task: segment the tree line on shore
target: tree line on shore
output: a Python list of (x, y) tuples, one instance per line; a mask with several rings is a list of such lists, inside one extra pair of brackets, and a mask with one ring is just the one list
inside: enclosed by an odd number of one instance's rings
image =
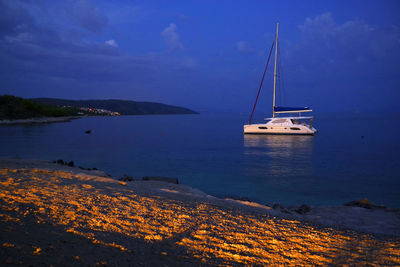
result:
[(0, 98), (0, 119), (5, 120), (12, 120), (33, 118), (46, 117), (80, 116), (87, 115), (103, 115), (107, 116), (114, 115), (144, 115), (167, 114), (198, 114), (196, 112), (186, 108), (159, 103), (149, 102), (139, 102), (128, 100), (73, 100), (46, 98), (42, 98), (26, 99), (10, 95), (2, 95)]
[(0, 98), (0, 119), (6, 119), (10, 120), (21, 119), (35, 118), (42, 117), (54, 117), (73, 116), (77, 116), (80, 111), (78, 107), (61, 107), (53, 105), (39, 103), (31, 100), (18, 97), (10, 95), (2, 95)]

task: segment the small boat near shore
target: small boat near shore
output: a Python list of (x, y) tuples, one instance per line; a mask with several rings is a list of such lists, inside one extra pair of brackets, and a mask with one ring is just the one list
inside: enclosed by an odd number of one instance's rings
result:
[[(279, 23), (277, 23), (276, 37), (275, 42), (275, 54), (274, 75), (273, 98), (273, 107), (272, 118), (266, 118), (267, 123), (253, 124), (251, 122), (261, 89), (265, 75), (274, 45), (274, 42), (272, 45), (264, 72), (258, 92), (257, 97), (252, 110), (248, 124), (244, 124), (243, 133), (246, 134), (262, 134), (295, 135), (314, 135), (317, 131), (312, 125), (313, 117), (311, 116), (305, 117), (300, 114), (304, 112), (311, 112), (312, 110), (307, 107), (280, 107), (276, 106), (276, 88), (278, 47), (278, 43)], [(287, 114), (289, 113), (298, 113), (298, 116), (279, 116), (282, 114)]]

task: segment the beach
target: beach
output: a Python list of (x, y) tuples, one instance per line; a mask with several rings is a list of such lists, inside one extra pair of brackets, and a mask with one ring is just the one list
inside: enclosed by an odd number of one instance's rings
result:
[(155, 181), (120, 181), (99, 170), (87, 170), (36, 160), (2, 159), (0, 163), (0, 193), (1, 209), (0, 213), (1, 235), (0, 262), (4, 265), (93, 266), (172, 265), (284, 265), (292, 266), (307, 265), (400, 265), (400, 216), (397, 210), (371, 210), (358, 207), (312, 207), (306, 214), (288, 213), (261, 204), (230, 199), (219, 199), (187, 186)]

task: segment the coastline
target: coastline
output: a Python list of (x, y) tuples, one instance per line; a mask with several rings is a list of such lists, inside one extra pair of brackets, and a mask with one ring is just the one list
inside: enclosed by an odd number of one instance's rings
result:
[[(119, 181), (98, 170), (92, 171), (35, 160), (0, 159), (0, 200), (2, 204), (0, 222), (2, 227), (0, 262), (43, 262), (57, 264), (57, 249), (61, 250), (65, 261), (73, 264), (92, 264), (104, 262), (113, 265), (130, 265), (123, 261), (133, 258), (146, 265), (164, 263), (168, 265), (178, 264), (182, 265), (243, 264), (251, 265), (278, 264), (294, 265), (311, 264), (360, 264), (371, 263), (389, 265), (400, 264), (400, 215), (394, 211), (371, 210), (355, 207), (313, 207), (305, 214), (288, 214), (264, 205), (243, 201), (216, 198), (191, 187), (154, 181), (139, 181), (125, 182)], [(86, 250), (94, 251), (93, 255), (84, 255)], [(21, 223), (30, 235), (20, 229)], [(63, 244), (62, 238), (70, 240)], [(36, 236), (33, 232), (44, 234)]]
[(6, 125), (25, 124), (34, 124), (49, 123), (64, 122), (68, 122), (73, 120), (76, 119), (82, 118), (82, 116), (67, 116), (63, 117), (42, 117), (25, 119), (7, 120), (0, 120), (0, 125)]
[[(77, 119), (89, 117), (113, 117), (115, 116), (93, 115), (88, 116), (84, 115), (86, 116), (74, 116), (52, 117), (40, 117), (36, 118), (20, 119), (11, 120), (7, 119), (0, 119), (0, 126), (3, 125), (8, 125), (29, 124), (44, 124), (48, 123), (69, 122), (76, 119)], [(170, 113), (166, 114), (162, 113), (163, 114), (146, 114), (124, 115), (119, 115), (122, 116), (141, 116), (162, 115), (195, 115), (200, 113), (176, 113), (178, 114)]]

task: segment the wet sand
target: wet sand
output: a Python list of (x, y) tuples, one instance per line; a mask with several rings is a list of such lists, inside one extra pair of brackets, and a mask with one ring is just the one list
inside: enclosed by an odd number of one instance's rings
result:
[[(147, 181), (121, 182), (109, 177), (101, 171), (89, 171), (54, 164), (43, 161), (4, 160), (0, 161), (0, 263), (11, 265), (95, 266), (100, 265), (118, 266), (141, 265), (151, 266), (168, 265), (293, 265), (400, 265), (399, 213), (379, 211), (378, 213), (359, 208), (343, 207), (327, 207), (315, 208), (307, 215), (283, 214), (260, 204), (218, 199), (186, 186)], [(339, 219), (345, 215), (351, 218)]]

